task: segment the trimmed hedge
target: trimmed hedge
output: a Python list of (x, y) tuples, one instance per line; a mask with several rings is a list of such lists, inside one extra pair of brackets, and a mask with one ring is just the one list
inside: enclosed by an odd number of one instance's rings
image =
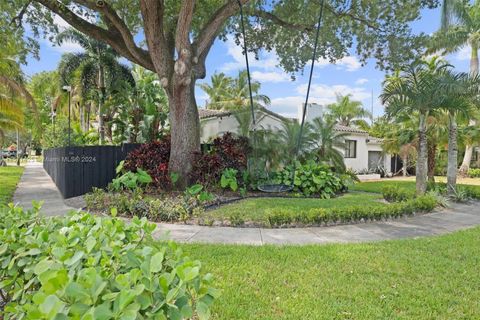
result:
[(212, 276), (202, 272), (201, 263), (184, 255), (175, 243), (154, 241), (152, 234), (156, 227), (145, 219), (134, 218), (128, 223), (121, 219), (96, 217), (86, 213), (74, 212), (65, 217), (46, 218), (39, 215), (39, 205), (34, 203), (34, 209), (26, 211), (18, 207), (0, 208), (0, 287), (5, 305), (0, 312), (0, 318), (9, 319), (169, 319), (208, 319), (210, 312), (208, 308), (218, 294), (211, 286)]
[(364, 220), (377, 220), (400, 217), (406, 215), (411, 215), (418, 212), (428, 212), (433, 210), (437, 204), (437, 199), (431, 195), (426, 195), (405, 201), (386, 205), (382, 207), (366, 206), (355, 206), (344, 208), (328, 208), (330, 209), (321, 208), (311, 209), (307, 211), (299, 211), (294, 209), (266, 210), (267, 220), (271, 227), (283, 227), (299, 225), (306, 226), (316, 226), (326, 224), (333, 224), (353, 222)]
[(415, 197), (415, 192), (400, 187), (396, 185), (386, 185), (382, 190), (382, 194), (384, 199), (389, 202), (399, 202), (406, 201)]

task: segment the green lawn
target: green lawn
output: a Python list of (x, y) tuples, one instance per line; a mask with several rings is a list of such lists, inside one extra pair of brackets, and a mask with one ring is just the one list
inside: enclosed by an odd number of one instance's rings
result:
[(439, 237), (363, 244), (295, 247), (200, 245), (183, 245), (184, 250), (193, 258), (201, 260), (203, 267), (214, 275), (217, 286), (223, 293), (213, 307), (214, 319), (480, 319), (480, 257), (478, 249), (480, 245), (480, 228), (469, 230)]
[(367, 192), (382, 193), (382, 191), (385, 186), (391, 186), (396, 185), (400, 187), (408, 189), (415, 190), (415, 181), (392, 180), (383, 180), (381, 181), (363, 182), (355, 184), (354, 186), (350, 187), (350, 190), (355, 191), (362, 191)]
[(241, 217), (246, 221), (266, 222), (266, 216), (265, 211), (268, 209), (282, 208), (280, 209), (296, 209), (306, 211), (313, 208), (347, 207), (362, 204), (369, 204), (381, 206), (386, 204), (381, 203), (382, 195), (371, 194), (348, 193), (339, 197), (331, 199), (293, 198), (251, 198), (243, 200), (227, 205), (222, 206), (214, 210), (209, 211), (204, 214), (208, 217), (219, 220), (227, 219), (233, 215), (237, 215)]
[(12, 200), (12, 197), (17, 185), (18, 181), (19, 181), (24, 169), (23, 167), (11, 166), (6, 167), (0, 167), (0, 205), (6, 204)]

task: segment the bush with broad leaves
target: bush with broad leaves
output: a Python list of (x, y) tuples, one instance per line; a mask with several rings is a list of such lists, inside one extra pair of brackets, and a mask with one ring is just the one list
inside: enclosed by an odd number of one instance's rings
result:
[(143, 219), (134, 218), (129, 222), (116, 218), (96, 217), (87, 213), (73, 212), (65, 217), (45, 218), (39, 215), (39, 204), (34, 204), (34, 209), (27, 211), (12, 205), (0, 209), (0, 289), (2, 298), (6, 304), (0, 314), (5, 319), (94, 319), (98, 320), (117, 319), (208, 319), (210, 314), (209, 307), (218, 293), (211, 285), (212, 275), (202, 273), (200, 262), (186, 257), (174, 242), (155, 241), (151, 235), (156, 226)]

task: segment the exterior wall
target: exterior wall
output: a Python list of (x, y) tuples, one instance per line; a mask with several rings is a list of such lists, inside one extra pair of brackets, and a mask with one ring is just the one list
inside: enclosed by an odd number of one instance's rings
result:
[[(369, 138), (367, 134), (357, 133), (353, 133), (345, 137), (348, 140), (353, 140), (357, 141), (356, 158), (344, 158), (345, 164), (348, 168), (358, 172), (368, 169), (368, 151), (378, 151), (383, 152), (381, 145), (378, 141), (372, 141), (366, 142)], [(204, 119), (201, 119), (201, 142), (205, 143), (210, 141), (219, 135), (221, 135), (227, 132), (238, 133), (238, 122), (234, 115), (208, 118)], [(279, 130), (282, 126), (282, 121), (279, 119), (268, 114), (261, 113), (257, 115), (257, 126), (264, 129)], [(390, 163), (391, 155), (383, 154), (383, 165), (386, 169), (387, 172), (391, 172)], [(340, 150), (344, 155), (344, 150)]]
[[(201, 142), (204, 143), (209, 141), (220, 135), (222, 135), (227, 132), (238, 133), (239, 129), (239, 125), (237, 119), (232, 115), (221, 117), (216, 117), (201, 119)], [(261, 113), (263, 114), (257, 114), (257, 128), (269, 129), (273, 131), (279, 130), (282, 126), (282, 121), (270, 115)]]

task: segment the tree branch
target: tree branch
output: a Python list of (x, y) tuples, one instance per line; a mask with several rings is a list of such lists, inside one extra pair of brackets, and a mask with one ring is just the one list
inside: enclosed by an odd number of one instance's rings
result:
[(310, 31), (314, 30), (314, 26), (312, 25), (298, 24), (289, 22), (284, 20), (270, 12), (268, 12), (261, 10), (254, 10), (249, 12), (249, 15), (261, 18), (272, 21), (275, 24), (288, 29), (292, 29), (294, 30), (310, 32)]
[(164, 4), (163, 0), (140, 0), (140, 9), (144, 24), (144, 31), (146, 40), (155, 70), (161, 79), (162, 84), (166, 89), (170, 77), (169, 72), (171, 69), (171, 61), (173, 56), (169, 54), (168, 45), (164, 30)]
[(175, 44), (176, 48), (179, 53), (184, 49), (190, 48), (190, 41), (189, 37), (190, 33), (191, 25), (193, 17), (195, 5), (196, 0), (184, 0), (181, 8), (177, 22), (176, 35), (175, 40)]
[(23, 17), (28, 7), (31, 3), (31, 0), (30, 0), (23, 6), (18, 15), (14, 17), (10, 23), (11, 24), (15, 24), (16, 27), (20, 27), (22, 24)]
[(207, 22), (200, 32), (197, 38), (194, 43), (196, 47), (199, 60), (206, 57), (214, 41), (220, 32), (226, 21), (234, 14), (239, 11), (239, 2), (243, 5), (251, 0), (231, 0), (224, 5), (220, 8), (213, 14), (211, 19)]
[[(81, 18), (74, 13), (66, 6), (62, 3), (54, 0), (34, 0), (41, 4), (59, 16), (72, 26), (81, 32), (99, 41), (105, 42), (120, 54), (131, 61), (155, 72), (155, 69), (147, 52), (144, 52), (141, 58), (134, 56), (127, 47), (123, 39), (118, 32), (104, 29)], [(85, 0), (75, 0), (73, 1), (84, 6)], [(100, 11), (97, 7), (95, 11)]]
[(103, 18), (106, 20), (107, 25), (111, 31), (116, 32), (121, 36), (125, 44), (125, 46), (130, 52), (137, 60), (141, 60), (150, 59), (148, 52), (138, 47), (134, 40), (134, 38), (124, 21), (120, 18), (116, 12), (107, 2), (103, 1), (81, 0), (76, 0), (77, 3), (82, 4), (90, 9), (101, 13)]

